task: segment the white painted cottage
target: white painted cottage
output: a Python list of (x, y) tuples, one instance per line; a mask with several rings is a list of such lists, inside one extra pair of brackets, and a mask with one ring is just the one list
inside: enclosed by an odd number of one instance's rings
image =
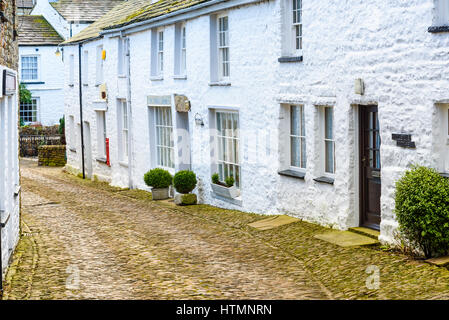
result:
[(59, 120), (64, 114), (64, 94), (63, 90), (64, 80), (63, 75), (64, 71), (61, 50), (58, 45), (66, 39), (75, 35), (102, 16), (123, 0), (22, 0), (17, 3), (19, 12), (18, 23), (19, 29), (20, 81), (25, 84), (32, 94), (31, 102), (20, 104), (20, 116), (25, 124), (40, 123), (44, 125), (52, 125), (59, 124)]
[[(68, 145), (68, 168), (79, 173), (84, 165), (88, 178), (96, 176), (117, 186), (147, 189), (142, 178), (146, 170), (161, 166), (173, 172), (190, 167), (200, 179), (197, 191), (201, 202), (221, 207), (268, 214), (288, 214), (305, 220), (340, 229), (361, 226), (379, 229), (381, 241), (392, 242), (397, 225), (393, 211), (395, 182), (410, 164), (417, 163), (434, 167), (443, 173), (449, 172), (449, 63), (449, 0), (332, 1), (318, 0), (216, 0), (156, 1), (130, 0), (118, 6), (98, 21), (64, 43), (66, 128)], [(211, 187), (211, 174), (220, 173), (220, 179), (233, 174), (241, 194), (236, 198), (225, 198), (214, 193)]]
[(19, 238), (20, 210), (20, 190), (18, 156), (18, 128), (17, 71), (16, 73), (18, 55), (15, 18), (16, 16), (12, 1), (4, 1), (0, 7), (0, 110), (0, 293), (1, 295), (3, 278), (11, 256)]

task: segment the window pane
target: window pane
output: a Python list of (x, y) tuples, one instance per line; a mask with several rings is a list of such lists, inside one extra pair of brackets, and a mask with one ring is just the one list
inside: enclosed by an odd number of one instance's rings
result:
[(328, 139), (333, 139), (333, 109), (329, 107), (325, 107), (325, 138)]
[(291, 134), (294, 135), (299, 135), (299, 107), (295, 106), (291, 106)]
[(325, 167), (325, 171), (328, 173), (334, 173), (334, 145), (333, 141), (326, 141), (325, 144), (325, 151), (326, 149), (325, 156), (326, 160), (325, 162), (326, 166)]
[(291, 137), (291, 165), (293, 166), (300, 167), (300, 147), (299, 142), (300, 144), (300, 139), (296, 137)]

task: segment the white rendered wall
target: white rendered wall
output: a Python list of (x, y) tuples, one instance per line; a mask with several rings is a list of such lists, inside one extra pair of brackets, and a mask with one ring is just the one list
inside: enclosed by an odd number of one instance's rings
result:
[[(19, 197), (19, 174), (18, 153), (17, 100), (17, 93), (11, 96), (2, 96), (0, 93), (0, 223), (6, 223), (5, 227), (1, 229), (1, 253), (0, 258), (2, 262), (2, 270), (0, 270), (0, 276), (3, 276), (4, 272), (8, 265), (9, 260), (19, 239), (19, 231), (20, 217), (19, 212), (20, 208)], [(0, 65), (0, 71), (2, 74), (5, 67)]]
[[(62, 60), (62, 54), (56, 57), (57, 46), (19, 46), (19, 56), (30, 55), (38, 55), (38, 67), (39, 79), (25, 82), (33, 97), (39, 98), (38, 107), (38, 121), (43, 125), (52, 125), (59, 124), (59, 120), (64, 114), (64, 94), (63, 90), (64, 78), (64, 64)], [(21, 60), (19, 60), (19, 76), (20, 78)]]
[[(133, 144), (132, 153), (132, 179), (135, 187), (147, 189), (142, 180), (143, 174), (151, 168), (150, 157), (147, 95), (186, 94), (193, 108), (189, 113), (192, 151), (192, 168), (199, 178), (198, 192), (202, 202), (223, 207), (268, 214), (285, 213), (310, 221), (341, 229), (359, 225), (358, 126), (358, 105), (377, 104), (379, 109), (381, 140), (382, 187), (381, 206), (382, 213), (381, 241), (393, 241), (393, 232), (397, 225), (394, 218), (394, 183), (412, 162), (437, 167), (440, 155), (434, 138), (441, 129), (438, 123), (436, 102), (448, 102), (449, 76), (447, 61), (449, 34), (431, 34), (426, 31), (434, 20), (433, 0), (359, 2), (355, 0), (345, 2), (303, 1), (303, 23), (304, 35), (303, 62), (279, 63), (282, 45), (281, 25), (282, 21), (281, 2), (276, 0), (229, 10), (231, 73), (231, 87), (209, 86), (210, 78), (209, 15), (187, 20), (187, 80), (173, 80), (173, 56), (174, 24), (165, 27), (164, 80), (150, 80), (150, 30), (130, 35)], [(241, 189), (241, 206), (210, 197), (210, 134), (209, 111), (211, 107), (231, 108), (238, 110), (240, 119)], [(117, 38), (107, 38), (102, 41), (106, 51), (105, 76), (108, 88), (107, 126), (111, 144), (111, 167), (96, 163), (93, 167), (94, 174), (105, 176), (115, 185), (128, 186), (128, 169), (118, 163), (116, 100), (124, 87), (117, 76)], [(280, 104), (303, 104), (305, 108), (308, 164), (304, 181), (278, 175), (277, 171), (283, 168), (283, 123)], [(321, 175), (320, 126), (317, 106), (334, 106), (334, 132), (336, 148), (336, 169), (334, 186), (312, 180)], [(97, 99), (97, 91), (90, 84), (83, 97), (85, 119), (91, 122), (92, 146), (96, 145), (95, 113), (89, 103)], [(66, 86), (66, 112), (78, 116), (77, 83), (73, 88)], [(392, 133), (411, 133), (417, 149), (400, 148), (391, 138)], [(354, 81), (357, 77), (363, 79), (367, 88), (364, 95), (354, 94)], [(69, 154), (69, 165), (79, 169), (79, 154)], [(203, 118), (204, 128), (195, 124), (193, 116), (197, 113)], [(92, 50), (101, 41), (94, 41), (85, 45)], [(95, 68), (89, 68), (89, 79), (95, 78)], [(94, 64), (95, 55), (88, 55)]]

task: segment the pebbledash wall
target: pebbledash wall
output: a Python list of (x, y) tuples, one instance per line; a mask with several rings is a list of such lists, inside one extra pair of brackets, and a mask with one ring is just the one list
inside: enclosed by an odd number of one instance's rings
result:
[[(106, 32), (102, 38), (84, 43), (82, 50), (89, 50), (88, 86), (83, 86), (83, 116), (89, 131), (92, 160), (91, 176), (95, 175), (118, 186), (146, 189), (141, 176), (154, 166), (150, 144), (154, 130), (150, 128), (147, 96), (186, 95), (192, 104), (188, 119), (191, 153), (191, 168), (199, 178), (198, 193), (202, 202), (221, 207), (268, 214), (286, 214), (342, 230), (360, 224), (359, 109), (369, 105), (378, 105), (380, 131), (381, 191), (380, 204), (381, 208), (380, 241), (393, 242), (397, 224), (393, 213), (395, 182), (411, 164), (416, 163), (437, 168), (441, 172), (449, 172), (447, 140), (448, 136), (449, 70), (448, 60), (449, 33), (429, 32), (429, 26), (440, 26), (436, 1), (428, 0), (363, 2), (354, 0), (344, 2), (314, 1), (303, 0), (303, 61), (278, 62), (283, 55), (282, 26), (285, 18), (283, 0), (254, 2), (220, 11), (217, 5), (217, 13), (227, 12), (229, 19), (230, 59), (230, 85), (218, 86), (210, 85), (210, 14), (195, 16), (179, 16), (180, 20), (187, 19), (187, 79), (173, 78), (174, 26), (172, 22), (164, 26), (164, 79), (151, 78), (151, 31), (142, 27), (134, 32), (130, 29), (123, 32), (130, 40), (130, 117), (131, 153), (129, 167), (119, 160), (118, 98), (128, 100), (126, 82), (117, 75), (118, 33)], [(232, 201), (216, 197), (211, 190), (211, 133), (214, 126), (211, 115), (217, 109), (238, 111), (240, 126), (241, 197)], [(65, 97), (66, 119), (73, 115), (74, 124), (66, 123), (68, 145), (68, 168), (79, 172), (81, 164), (78, 87), (78, 45), (65, 46), (65, 62), (74, 54), (74, 86), (67, 83), (71, 65), (65, 64)], [(304, 180), (279, 175), (278, 171), (287, 169), (288, 114), (285, 107), (291, 104), (304, 106), (307, 164)], [(335, 172), (332, 185), (313, 180), (323, 174), (322, 120), (320, 115), (323, 105), (334, 109)], [(106, 110), (107, 136), (110, 140), (110, 167), (95, 159), (98, 146), (97, 117), (96, 109)], [(104, 77), (108, 93), (107, 103), (98, 103), (99, 91), (93, 82), (95, 78), (95, 49), (101, 44), (108, 55), (104, 63)], [(392, 134), (410, 134), (417, 148), (402, 148), (392, 138)], [(365, 86), (364, 94), (355, 94), (355, 79), (361, 79)], [(172, 115), (179, 120), (179, 115), (172, 103)], [(203, 119), (204, 126), (197, 124), (194, 117)], [(232, 6), (237, 1), (228, 1), (227, 5)], [(175, 138), (175, 150), (179, 144)]]
[[(0, 257), (1, 261), (0, 276), (3, 277), (10, 258), (19, 238), (19, 228), (20, 218), (19, 213), (20, 207), (19, 190), (18, 143), (18, 118), (17, 114), (18, 110), (17, 90), (14, 90), (14, 81), (17, 88), (17, 62), (18, 54), (17, 41), (14, 34), (17, 29), (15, 22), (14, 0), (3, 1), (2, 10), (7, 21), (0, 21), (0, 137), (0, 235)], [(6, 92), (3, 89), (3, 83), (4, 71), (6, 71), (9, 79)]]

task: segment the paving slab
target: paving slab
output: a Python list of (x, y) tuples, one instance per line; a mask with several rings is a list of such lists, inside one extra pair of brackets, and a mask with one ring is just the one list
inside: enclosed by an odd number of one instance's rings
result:
[(322, 234), (318, 234), (314, 236), (315, 238), (335, 244), (339, 246), (346, 247), (359, 246), (374, 245), (380, 242), (370, 237), (364, 236), (363, 235), (348, 231), (332, 231), (334, 232), (329, 232)]
[(248, 224), (250, 226), (259, 230), (267, 230), (275, 228), (284, 225), (300, 221), (300, 219), (292, 217), (285, 215), (278, 215), (280, 216), (276, 216), (261, 220)]
[(445, 256), (441, 257), (433, 258), (425, 260), (427, 262), (431, 264), (436, 265), (442, 267), (448, 266), (449, 264), (449, 256)]
[(349, 228), (349, 232), (350, 231), (378, 240), (380, 233), (378, 230), (376, 230), (364, 227), (355, 227), (353, 228)]

